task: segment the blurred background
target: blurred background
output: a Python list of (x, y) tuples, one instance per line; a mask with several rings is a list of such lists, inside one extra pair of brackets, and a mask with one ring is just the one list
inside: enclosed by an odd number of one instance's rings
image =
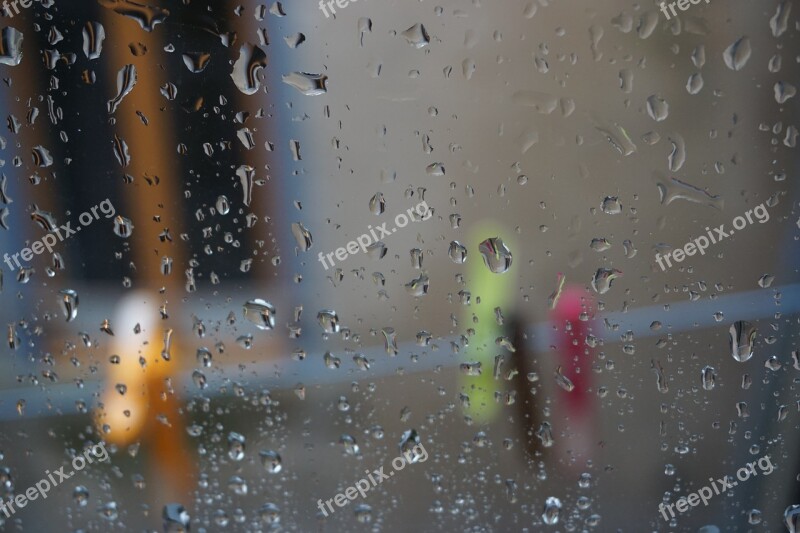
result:
[[(2, 531), (794, 531), (800, 497), (797, 333), (800, 316), (797, 69), (800, 25), (791, 1), (718, 0), (691, 5), (668, 22), (655, 3), (528, 0), (497, 3), (370, 0), (327, 6), (328, 18), (315, 3), (103, 0), (76, 2), (41, 1), (5, 9), (0, 46), (0, 104), (6, 127), (0, 135), (0, 242), (4, 254), (0, 312), (8, 330), (0, 376), (0, 490), (7, 501), (100, 441), (111, 451), (110, 462), (91, 465), (10, 517), (0, 514)], [(776, 468), (668, 521), (657, 510), (767, 454)], [(654, 259), (762, 204), (770, 216), (662, 272)], [(430, 454), (328, 516), (317, 506), (397, 457), (415, 442)], [(81, 230), (18, 266), (11, 257), (67, 223)], [(393, 232), (340, 260), (335, 252), (383, 224)], [(396, 217), (423, 202), (430, 216), (403, 225)], [(114, 208), (84, 225), (79, 217), (106, 202)]]

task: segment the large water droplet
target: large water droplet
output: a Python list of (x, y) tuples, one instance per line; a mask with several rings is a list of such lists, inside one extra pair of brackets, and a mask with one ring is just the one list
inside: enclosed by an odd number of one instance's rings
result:
[(782, 368), (782, 364), (777, 356), (773, 355), (768, 358), (765, 362), (765, 367), (773, 371), (778, 371)]
[(704, 80), (701, 72), (695, 72), (689, 76), (686, 86), (687, 92), (692, 95), (698, 94), (702, 89), (704, 85)]
[(724, 51), (723, 56), (725, 64), (732, 70), (737, 71), (741, 70), (747, 63), (751, 55), (752, 51), (749, 38), (747, 36), (743, 36), (733, 43)]
[(369, 209), (371, 213), (375, 215), (379, 215), (383, 213), (386, 208), (386, 204), (385, 199), (382, 193), (378, 192), (370, 199), (369, 204)]
[(454, 240), (450, 242), (448, 253), (449, 256), (452, 261), (457, 264), (463, 264), (467, 259), (467, 248), (459, 242)]
[(228, 490), (237, 495), (242, 496), (247, 495), (248, 491), (248, 486), (246, 481), (242, 477), (238, 476), (232, 476), (228, 481)]
[(367, 252), (368, 256), (372, 259), (381, 259), (386, 256), (388, 250), (385, 244), (381, 240), (371, 244), (367, 248)]
[(358, 455), (360, 450), (359, 446), (355, 438), (348, 434), (344, 434), (340, 436), (339, 442), (343, 447), (346, 454), (351, 455)]
[(73, 500), (78, 507), (85, 507), (89, 504), (90, 494), (87, 488), (81, 485), (74, 488), (72, 496)]
[(636, 152), (637, 148), (631, 139), (627, 131), (621, 126), (615, 123), (608, 123), (594, 117), (590, 117), (596, 130), (603, 135), (617, 152), (624, 156), (628, 156)]
[(716, 371), (714, 367), (710, 366), (705, 366), (701, 372), (701, 379), (702, 385), (704, 390), (711, 390), (715, 387), (716, 377)]
[(395, 329), (390, 327), (386, 327), (381, 330), (382, 334), (384, 338), (385, 348), (386, 352), (391, 356), (395, 356), (398, 352), (397, 341), (396, 337), (397, 335)]
[(305, 34), (298, 32), (289, 36), (285, 36), (284, 39), (287, 45), (292, 49), (296, 48), (306, 40)]
[(601, 208), (604, 213), (614, 215), (622, 213), (622, 205), (620, 202), (618, 197), (614, 196), (608, 196), (602, 201)]
[(34, 165), (38, 167), (45, 168), (52, 166), (54, 161), (49, 151), (41, 145), (38, 145), (32, 148), (32, 160)]
[(401, 453), (409, 463), (416, 463), (428, 454), (421, 452), (424, 448), (421, 444), (421, 440), (416, 430), (412, 428), (404, 432), (401, 437), (399, 444), (399, 448)]
[(754, 525), (759, 524), (762, 520), (762, 512), (757, 509), (752, 509), (747, 513), (748, 519), (748, 523)]
[(711, 207), (718, 210), (722, 210), (724, 206), (724, 199), (719, 195), (713, 195), (702, 189), (673, 177), (666, 179), (660, 179), (657, 183), (661, 205), (668, 205), (677, 199), (681, 199)]
[(750, 415), (748, 406), (746, 402), (737, 402), (736, 405), (737, 413), (738, 417), (743, 419), (749, 417)]
[(272, 304), (262, 299), (254, 299), (246, 302), (243, 307), (243, 313), (245, 318), (262, 330), (272, 330), (275, 326), (275, 321), (276, 309)]
[(487, 268), (494, 273), (506, 273), (512, 264), (512, 253), (505, 245), (500, 237), (493, 237), (487, 239), (480, 243), (479, 247), (479, 251)]
[(59, 292), (59, 301), (61, 305), (61, 308), (67, 322), (70, 322), (76, 318), (78, 309), (79, 301), (78, 295), (76, 291), (68, 289), (64, 289)]
[(591, 282), (592, 287), (598, 294), (604, 294), (609, 291), (614, 280), (622, 275), (621, 271), (617, 269), (613, 269), (599, 268), (595, 273)]
[(777, 81), (774, 86), (774, 96), (777, 103), (782, 104), (788, 100), (796, 95), (797, 91), (796, 87), (790, 83), (783, 81)]
[(731, 354), (736, 361), (745, 362), (753, 356), (753, 344), (757, 333), (755, 328), (749, 322), (743, 321), (737, 321), (729, 328)]
[(259, 510), (259, 516), (262, 522), (266, 524), (272, 525), (276, 525), (280, 523), (280, 509), (276, 504), (272, 503), (265, 503)]
[(53, 232), (56, 228), (58, 226), (55, 218), (50, 212), (41, 210), (34, 206), (34, 208), (31, 213), (31, 219), (39, 225), (43, 229), (48, 232)]
[(372, 508), (366, 504), (362, 503), (354, 506), (354, 515), (356, 519), (359, 523), (370, 523), (372, 520)]
[(401, 33), (401, 35), (405, 38), (407, 42), (416, 48), (421, 48), (427, 46), (430, 41), (429, 36), (423, 24), (417, 23)]
[(282, 469), (282, 461), (281, 457), (277, 452), (270, 450), (262, 450), (259, 454), (261, 462), (267, 472), (271, 474), (278, 474)]
[(203, 72), (210, 62), (211, 54), (207, 52), (187, 52), (182, 54), (182, 60), (189, 71), (193, 73), (199, 73)]
[(786, 508), (784, 512), (784, 520), (787, 527), (789, 533), (800, 533), (800, 505), (794, 504)]
[(777, 7), (776, 11), (769, 23), (774, 37), (780, 37), (786, 30), (788, 26), (788, 19), (791, 11), (792, 3), (788, 0), (782, 0)]
[(213, 356), (211, 352), (208, 348), (202, 347), (197, 349), (196, 354), (196, 359), (198, 363), (204, 367), (211, 367), (213, 360)]
[(422, 268), (424, 256), (424, 252), (418, 248), (414, 248), (410, 250), (410, 256), (412, 267), (419, 271)]
[(525, 90), (521, 90), (512, 94), (512, 102), (518, 105), (532, 108), (540, 114), (550, 114), (558, 107), (558, 98), (551, 94), (537, 91)]
[(572, 392), (575, 388), (574, 384), (568, 377), (563, 374), (561, 365), (559, 366), (554, 373), (554, 376), (557, 384), (564, 390), (568, 392)]
[(137, 74), (136, 67), (132, 64), (128, 64), (120, 69), (117, 74), (117, 95), (112, 99), (108, 101), (107, 106), (109, 114), (114, 114), (122, 101), (133, 89), (137, 82)]
[(101, 506), (97, 511), (99, 516), (105, 520), (112, 522), (117, 520), (118, 516), (118, 510), (116, 502), (112, 501)]
[(115, 133), (113, 142), (112, 146), (115, 157), (118, 162), (122, 167), (126, 167), (130, 164), (131, 158), (129, 151), (128, 146), (125, 140), (121, 138)]
[(283, 82), (293, 87), (303, 94), (309, 96), (315, 96), (325, 94), (327, 91), (326, 84), (328, 77), (322, 74), (316, 74), (301, 72), (293, 72), (282, 77)]
[(336, 369), (340, 368), (341, 364), (341, 359), (335, 356), (330, 352), (326, 352), (324, 355), (323, 360), (327, 369)]
[(191, 528), (190, 521), (190, 516), (182, 504), (172, 503), (164, 506), (162, 511), (163, 527), (165, 533), (185, 533), (189, 532)]
[(148, 32), (152, 31), (157, 24), (164, 22), (170, 13), (170, 10), (129, 0), (98, 0), (99, 4), (104, 7), (109, 8), (118, 14), (134, 19), (139, 24), (141, 28)]
[(231, 73), (231, 77), (239, 90), (246, 95), (251, 95), (256, 93), (261, 87), (261, 81), (259, 77), (260, 72), (267, 66), (267, 57), (265, 52), (260, 48), (249, 43), (244, 43), (240, 49), (240, 54), (238, 59), (234, 65)]
[(656, 95), (652, 95), (647, 98), (646, 105), (649, 116), (654, 120), (658, 122), (665, 120), (669, 114), (669, 106), (666, 100)]
[(292, 233), (301, 251), (307, 251), (312, 247), (313, 239), (311, 234), (301, 223), (297, 222), (296, 223), (292, 223), (291, 228)]
[(0, 64), (14, 66), (19, 65), (22, 60), (23, 54), (22, 48), (23, 34), (11, 26), (3, 28), (0, 40)]
[(537, 438), (539, 438), (543, 447), (547, 448), (553, 446), (554, 442), (551, 424), (545, 420), (540, 426), (536, 433)]
[(227, 215), (230, 211), (230, 205), (229, 201), (225, 195), (220, 195), (217, 199), (215, 204), (217, 212), (221, 215)]
[(195, 369), (192, 374), (192, 378), (193, 382), (198, 389), (203, 390), (208, 386), (207, 382), (207, 378), (204, 373), (199, 370)]
[(368, 359), (362, 354), (356, 354), (352, 357), (354, 362), (359, 369), (363, 371), (368, 371), (370, 368), (370, 364)]
[(160, 92), (167, 100), (174, 101), (176, 98), (178, 93), (178, 89), (176, 85), (170, 82), (168, 82), (160, 87)]
[(234, 432), (230, 432), (228, 436), (228, 456), (235, 461), (240, 461), (245, 457), (246, 442), (246, 438), (241, 434)]
[(105, 33), (103, 25), (98, 22), (88, 21), (84, 26), (82, 33), (83, 39), (83, 51), (88, 59), (97, 59), (101, 56), (103, 42), (105, 38)]
[(547, 525), (553, 525), (558, 524), (560, 512), (562, 505), (561, 501), (557, 498), (553, 497), (547, 497), (542, 514), (542, 521)]
[(254, 179), (255, 169), (248, 165), (241, 165), (236, 171), (236, 173), (239, 178), (242, 187), (243, 199), (244, 206), (250, 206), (252, 198), (253, 181)]
[(593, 238), (589, 245), (591, 249), (598, 252), (602, 252), (607, 250), (611, 248), (612, 244), (604, 237), (599, 238)]
[(671, 135), (669, 139), (673, 147), (671, 152), (668, 157), (668, 161), (669, 167), (672, 172), (677, 172), (684, 164), (686, 157), (686, 153), (685, 142), (683, 138), (680, 134), (674, 133), (676, 134)]
[(657, 378), (657, 390), (661, 393), (665, 393), (669, 392), (668, 379), (659, 361), (651, 361), (651, 368), (655, 371)]
[(114, 218), (114, 233), (118, 236), (122, 238), (128, 238), (132, 233), (133, 225), (131, 220), (120, 215), (119, 215)]
[(477, 361), (472, 362), (466, 362), (460, 363), (459, 367), (461, 372), (466, 375), (471, 376), (480, 376), (482, 373), (482, 363)]
[(405, 288), (407, 293), (413, 296), (419, 297), (427, 294), (429, 289), (430, 282), (429, 278), (426, 274), (422, 273), (416, 278), (405, 284)]
[(323, 309), (318, 312), (317, 317), (318, 322), (325, 333), (338, 333), (340, 328), (339, 323), (339, 319), (336, 311)]

